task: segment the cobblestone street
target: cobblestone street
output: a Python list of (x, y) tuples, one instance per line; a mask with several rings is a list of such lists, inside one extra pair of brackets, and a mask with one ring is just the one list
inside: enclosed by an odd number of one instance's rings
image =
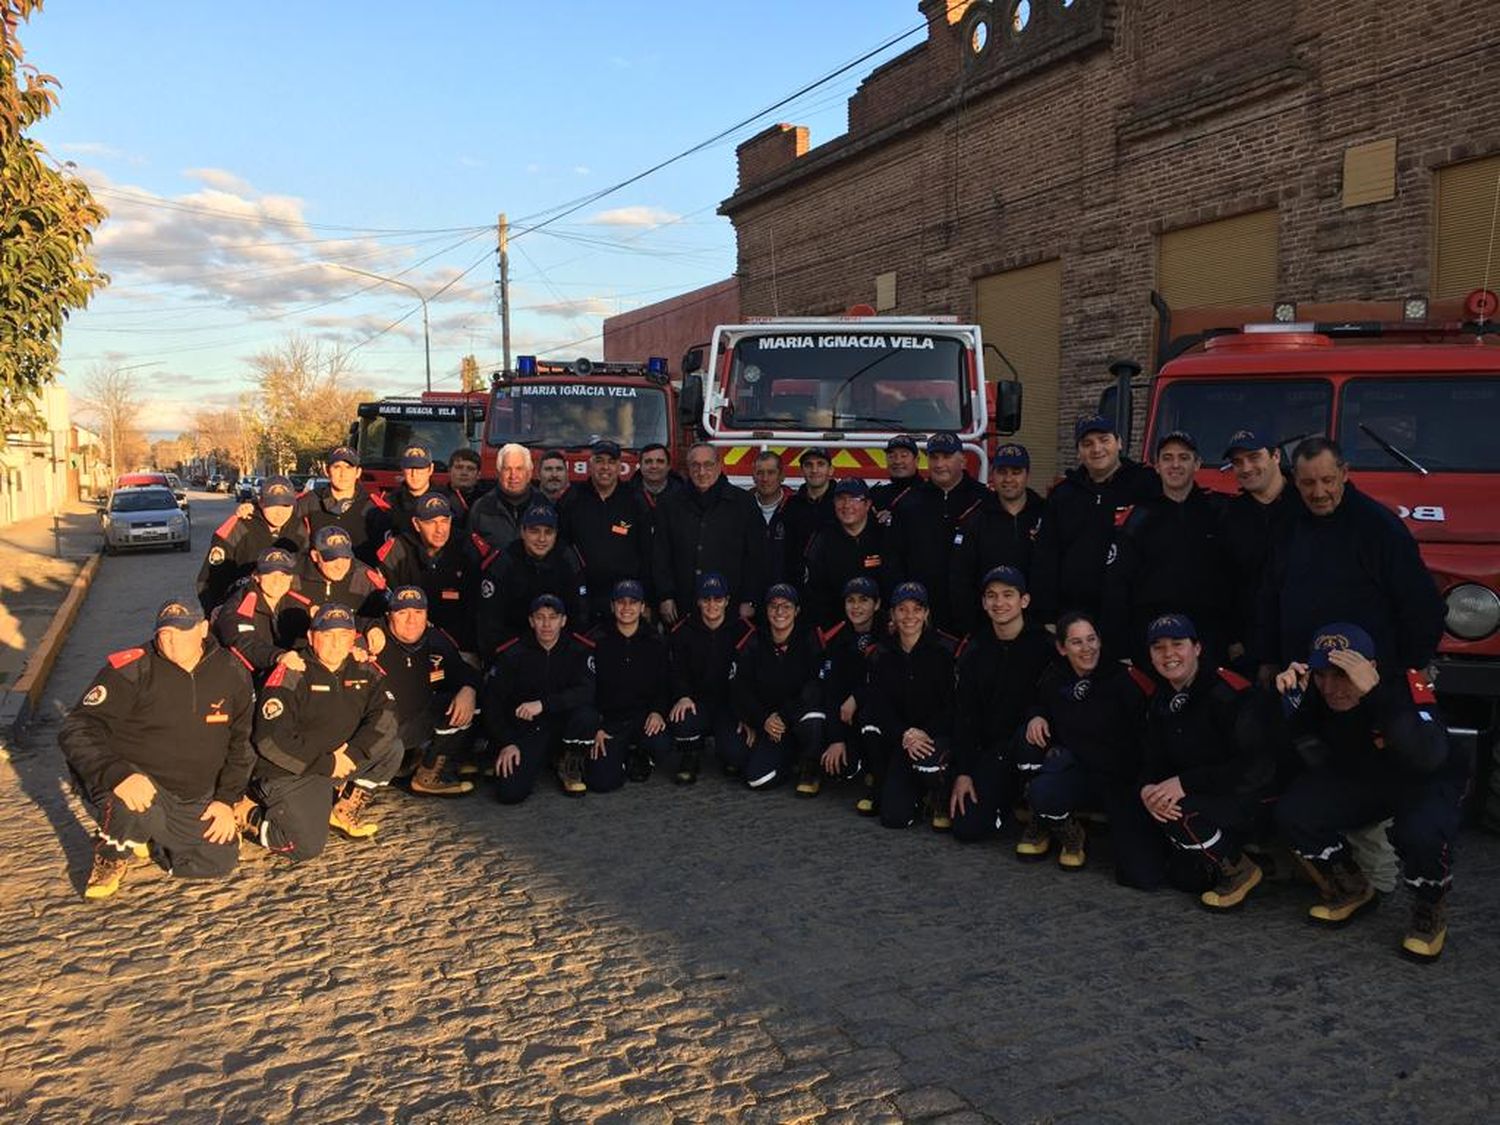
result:
[[(87, 822), (64, 784), (54, 705), (0, 763), (0, 834), (8, 1001), (0, 1018), (0, 1116), (12, 1121), (798, 1121), (1494, 1121), (1500, 1112), (1495, 1001), (1500, 991), (1500, 839), (1471, 832), (1459, 857), (1448, 953), (1430, 968), (1403, 963), (1394, 952), (1407, 916), (1404, 892), (1347, 930), (1316, 934), (1301, 921), (1310, 887), (1268, 882), (1237, 917), (1210, 917), (1183, 895), (1144, 896), (1114, 886), (1098, 860), (1076, 877), (1012, 860), (1008, 841), (966, 849), (923, 828), (895, 833), (854, 817), (851, 790), (810, 801), (734, 789), (711, 769), (697, 787), (677, 790), (663, 774), (618, 794), (570, 802), (549, 786), (521, 807), (501, 809), (484, 792), (454, 803), (384, 794), (377, 843), (334, 843), (320, 861), (296, 872), (246, 847), (240, 872), (223, 884), (182, 884), (141, 863), (117, 897), (98, 907), (78, 898), (88, 864)], [(141, 641), (149, 611), (168, 593), (189, 593), (198, 554), (106, 559), (47, 693), (71, 705), (107, 652)], [(194, 512), (204, 543), (220, 504)]]

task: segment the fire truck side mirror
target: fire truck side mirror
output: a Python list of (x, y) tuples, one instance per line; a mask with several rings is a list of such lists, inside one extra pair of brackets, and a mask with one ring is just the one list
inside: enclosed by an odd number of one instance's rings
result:
[(465, 409), (464, 430), (465, 441), (472, 448), (477, 444), (481, 435), (479, 429), (484, 416), (478, 411)]
[(1019, 379), (997, 380), (995, 400), (995, 428), (998, 434), (1015, 434), (1021, 428), (1023, 396), (1023, 388)]
[(684, 375), (679, 400), (679, 413), (684, 424), (690, 425), (697, 422), (702, 413), (704, 396), (702, 376), (696, 373)]
[(680, 370), (686, 375), (703, 371), (706, 366), (706, 355), (707, 345), (696, 345), (686, 350), (682, 358)]

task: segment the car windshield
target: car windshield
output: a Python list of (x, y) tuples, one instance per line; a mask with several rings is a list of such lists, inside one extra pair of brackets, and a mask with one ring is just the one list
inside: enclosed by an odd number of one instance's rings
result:
[(1178, 429), (1193, 435), (1207, 463), (1217, 464), (1232, 435), (1243, 428), (1253, 430), (1267, 441), (1277, 443), (1328, 433), (1333, 399), (1332, 384), (1322, 379), (1253, 380), (1180, 380), (1169, 383), (1161, 392), (1154, 431), (1154, 438)]
[(733, 346), (723, 425), (728, 428), (789, 430), (964, 431), (971, 425), (973, 408), (967, 391), (964, 343), (958, 338), (925, 332), (851, 334), (846, 331), (812, 333), (768, 332), (739, 338)]
[(1494, 438), (1494, 421), (1500, 417), (1500, 378), (1485, 376), (1354, 378), (1343, 387), (1339, 415), (1339, 439), (1352, 469), (1384, 471), (1416, 471), (1410, 460), (1430, 471), (1467, 472), (1500, 472), (1500, 445)]
[(111, 500), (110, 511), (124, 513), (135, 512), (158, 511), (169, 509), (176, 510), (176, 502), (171, 492), (165, 489), (151, 488), (116, 493)]
[(512, 442), (534, 447), (582, 448), (599, 439), (613, 440), (623, 448), (638, 450), (646, 444), (668, 442), (668, 402), (665, 388), (592, 382), (558, 383), (520, 382), (497, 386), (491, 404), (488, 435), (489, 445), (500, 446)]

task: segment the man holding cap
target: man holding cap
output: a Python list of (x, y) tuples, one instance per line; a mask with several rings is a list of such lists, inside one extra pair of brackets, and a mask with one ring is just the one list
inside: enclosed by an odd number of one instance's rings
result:
[(671, 631), (669, 638), (672, 705), (668, 714), (669, 729), (679, 757), (674, 779), (677, 784), (694, 784), (700, 771), (704, 739), (713, 736), (719, 757), (728, 771), (746, 760), (749, 751), (731, 705), (729, 683), (734, 677), (738, 657), (756, 632), (750, 622), (737, 616), (729, 619), (729, 587), (721, 575), (710, 571), (697, 579), (696, 614), (681, 618)]
[(868, 484), (861, 478), (842, 478), (833, 487), (834, 524), (819, 531), (806, 551), (806, 573), (803, 587), (806, 619), (820, 629), (832, 628), (843, 619), (843, 601), (846, 584), (854, 577), (867, 577), (875, 582), (879, 597), (890, 585), (885, 528), (872, 518)]
[(550, 593), (561, 602), (569, 621), (586, 621), (588, 588), (584, 578), (583, 563), (575, 547), (560, 544), (557, 512), (550, 505), (538, 504), (522, 515), (521, 536), (488, 561), (478, 584), (477, 635), (480, 655), (487, 660), (505, 641), (531, 633), (530, 617), (536, 597)]
[(428, 491), (415, 502), (410, 529), (387, 540), (377, 552), (381, 572), (389, 587), (419, 585), (428, 595), (430, 620), (449, 633), (465, 652), (475, 652), (477, 646), (474, 608), (477, 602), (483, 568), (482, 539), (460, 532), (455, 535), (448, 496), (440, 491)]
[(244, 665), (208, 636), (208, 625), (199, 607), (174, 599), (163, 604), (156, 613), (154, 638), (145, 645), (112, 654), (63, 723), (58, 741), (70, 770), (95, 814), (99, 831), (84, 897), (101, 900), (117, 892), (134, 852), (140, 856), (154, 842), (160, 862), (174, 875), (187, 878), (222, 877), (234, 868), (238, 855), (232, 805), (243, 793), (253, 762), (250, 739), (255, 694)]
[(823, 715), (819, 706), (817, 677), (818, 653), (811, 632), (798, 627), (799, 594), (793, 585), (782, 583), (768, 587), (765, 597), (766, 632), (752, 636), (732, 666), (731, 693), (748, 749), (745, 759), (733, 761), (724, 746), (718, 748), (722, 760), (742, 773), (751, 789), (767, 789), (782, 783), (796, 768), (799, 778), (799, 794), (816, 795), (823, 744)]
[(972, 586), (960, 587), (959, 553), (965, 549), (984, 509), (996, 506), (995, 496), (966, 472), (962, 443), (953, 432), (937, 432), (927, 441), (929, 480), (914, 487), (894, 513), (891, 542), (897, 579), (921, 583), (929, 593), (931, 625), (953, 637), (962, 635), (963, 603), (978, 596)]
[(1289, 531), (1301, 503), (1295, 489), (1290, 487), (1282, 470), (1279, 450), (1269, 445), (1255, 430), (1241, 429), (1233, 433), (1222, 457), (1231, 466), (1241, 491), (1226, 503), (1223, 521), (1224, 549), (1230, 560), (1235, 602), (1228, 652), (1231, 663), (1253, 674), (1259, 659), (1247, 650), (1256, 633), (1257, 598), (1273, 545)]
[(601, 792), (618, 789), (626, 779), (641, 782), (648, 780), (656, 760), (664, 759), (670, 743), (666, 717), (671, 707), (669, 678), (663, 674), (668, 662), (668, 648), (655, 631), (642, 626), (645, 593), (642, 584), (631, 577), (615, 582), (610, 595), (612, 621), (597, 628), (591, 636), (595, 643), (595, 707), (601, 716), (583, 772), (588, 789)]
[(810, 447), (802, 450), (798, 456), (798, 463), (804, 478), (801, 486), (792, 494), (785, 509), (786, 553), (783, 575), (785, 580), (800, 586), (804, 579), (808, 546), (817, 534), (833, 525), (835, 518), (832, 479), (832, 458), (827, 448)]
[(574, 547), (583, 565), (584, 583), (589, 590), (586, 616), (576, 620), (580, 629), (588, 623), (605, 624), (611, 619), (610, 592), (618, 581), (626, 578), (641, 579), (650, 569), (650, 515), (637, 491), (620, 486), (620, 446), (612, 440), (602, 439), (592, 444), (587, 480), (567, 492), (558, 513), (560, 538)]
[(328, 481), (302, 493), (296, 501), (294, 518), (310, 541), (325, 526), (340, 526), (348, 536), (357, 557), (373, 566), (375, 555), (389, 521), (385, 513), (389, 506), (382, 495), (369, 493), (360, 481), (360, 461), (358, 453), (348, 446), (339, 446), (329, 452), (326, 461)]
[[(1078, 609), (1096, 615), (1102, 607), (1106, 567), (1116, 533), (1136, 504), (1160, 495), (1160, 479), (1150, 469), (1126, 458), (1113, 422), (1101, 415), (1089, 415), (1077, 420), (1073, 431), (1080, 463), (1051, 489), (1039, 531), (1030, 579), (1033, 604), (1041, 621), (1052, 621), (1065, 612)], [(1122, 638), (1111, 637), (1111, 644), (1118, 644)]]
[(1320, 890), (1321, 901), (1308, 912), (1312, 921), (1327, 926), (1340, 926), (1373, 902), (1376, 892), (1353, 858), (1345, 833), (1393, 815), (1391, 836), (1415, 901), (1401, 953), (1422, 962), (1439, 957), (1446, 939), (1446, 904), (1463, 799), (1472, 769), (1472, 753), (1449, 740), (1437, 713), (1432, 686), (1424, 672), (1383, 672), (1376, 664), (1376, 644), (1367, 630), (1351, 622), (1337, 622), (1316, 628), (1306, 662), (1295, 662), (1276, 677), (1276, 686), (1293, 712), (1289, 721), (1292, 744), (1307, 768), (1275, 805), (1276, 822)]
[(1262, 879), (1262, 871), (1242, 849), (1255, 835), (1275, 773), (1269, 698), (1238, 674), (1202, 663), (1203, 650), (1194, 621), (1182, 613), (1165, 613), (1148, 623), (1147, 635), (1151, 664), (1160, 682), (1148, 706), (1140, 798), (1146, 810), (1162, 829), (1170, 845), (1166, 873), (1176, 887), (1199, 895), (1202, 905), (1212, 910), (1236, 909)]
[(563, 600), (546, 592), (535, 597), (530, 607), (530, 632), (504, 641), (496, 655), (494, 673), (485, 680), (483, 711), (487, 732), (498, 751), (496, 760), (497, 798), (503, 804), (516, 804), (529, 797), (548, 758), (558, 754), (558, 776), (565, 795), (581, 798), (587, 791), (584, 764), (599, 728), (599, 717), (594, 705), (595, 685), (592, 641), (566, 631), (567, 619)]
[(251, 671), (257, 684), (262, 683), (276, 665), (284, 660), (301, 661), (294, 651), (306, 635), (314, 608), (308, 598), (293, 589), (297, 562), (290, 553), (280, 547), (271, 547), (262, 552), (257, 562), (254, 579), (248, 588), (233, 593), (213, 622), (213, 633), (219, 642), (238, 656)]
[[(1028, 448), (1016, 442), (1008, 442), (998, 447), (991, 461), (989, 483), (998, 503), (984, 506), (975, 518), (974, 530), (958, 553), (958, 589), (965, 591), (979, 591), (983, 576), (998, 567), (1010, 567), (1025, 577), (1029, 575), (1045, 502), (1041, 496), (1029, 487), (1030, 461)], [(976, 599), (966, 599), (959, 603), (959, 619), (965, 633), (984, 626)]]
[(206, 615), (211, 615), (238, 582), (251, 575), (261, 552), (274, 545), (297, 555), (307, 546), (305, 531), (292, 517), (297, 494), (289, 479), (283, 476), (272, 476), (262, 482), (256, 511), (246, 518), (231, 514), (216, 530), (198, 575), (197, 588), (200, 605)]
[(267, 678), (255, 716), (254, 741), (257, 758), (250, 790), (234, 809), (241, 832), (273, 853), (297, 862), (314, 859), (324, 851), (331, 826), (352, 840), (374, 836), (379, 826), (362, 815), (377, 789), (388, 784), (400, 766), (396, 716), (379, 666), (356, 661), (352, 654), (357, 632), (354, 615), (341, 605), (323, 606), (312, 619), (300, 669), (282, 663)]
[(1202, 661), (1212, 669), (1224, 662), (1234, 615), (1234, 594), (1231, 583), (1232, 562), (1222, 533), (1224, 498), (1196, 485), (1195, 475), (1202, 463), (1193, 437), (1182, 431), (1171, 431), (1156, 442), (1155, 467), (1161, 483), (1161, 495), (1137, 503), (1116, 534), (1114, 548), (1107, 554), (1103, 629), (1115, 656), (1129, 656), (1142, 671), (1149, 671), (1152, 663), (1145, 634), (1147, 625), (1165, 613), (1186, 613), (1195, 624), (1197, 641), (1203, 648)]
[(657, 510), (657, 525), (653, 545), (654, 592), (665, 623), (670, 627), (679, 617), (679, 605), (694, 595), (698, 577), (711, 571), (723, 576), (741, 617), (752, 618), (765, 571), (764, 524), (750, 495), (724, 478), (718, 449), (700, 441), (689, 448), (685, 457), (691, 488), (665, 500)]
[(414, 768), (409, 782), (412, 794), (459, 797), (473, 791), (473, 782), (449, 777), (448, 764), (462, 752), (476, 708), (480, 677), (462, 657), (457, 645), (448, 634), (428, 621), (428, 597), (419, 586), (403, 586), (391, 591), (384, 631), (388, 639), (379, 661), (386, 674), (385, 685), (392, 698), (397, 726), (397, 739), (403, 755)]
[(889, 525), (896, 507), (921, 480), (919, 473), (919, 450), (915, 438), (907, 434), (900, 434), (889, 439), (885, 449), (888, 480), (872, 487), (870, 495), (873, 511), (878, 522), (885, 526)]
[(399, 460), (402, 482), (386, 492), (384, 496), (387, 506), (385, 513), (387, 530), (393, 534), (410, 533), (421, 502), (425, 497), (439, 495), (448, 501), (448, 492), (432, 484), (434, 462), (429, 449), (423, 444), (411, 444), (404, 449)]

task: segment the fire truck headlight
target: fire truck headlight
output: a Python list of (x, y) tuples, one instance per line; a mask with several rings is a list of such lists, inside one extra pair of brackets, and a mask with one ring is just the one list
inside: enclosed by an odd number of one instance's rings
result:
[(1445, 627), (1450, 634), (1462, 640), (1475, 641), (1486, 638), (1500, 626), (1500, 596), (1483, 585), (1465, 583), (1454, 587), (1445, 595), (1446, 609)]

